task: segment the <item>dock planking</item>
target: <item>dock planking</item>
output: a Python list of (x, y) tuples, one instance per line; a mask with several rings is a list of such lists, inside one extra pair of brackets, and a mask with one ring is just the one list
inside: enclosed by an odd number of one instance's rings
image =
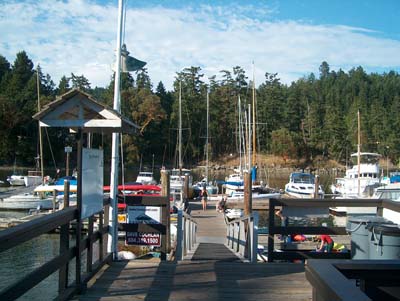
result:
[(142, 260), (124, 261), (114, 262), (91, 284), (84, 295), (75, 296), (73, 300), (102, 300), (106, 301), (119, 300), (258, 300), (312, 300), (312, 288), (305, 278), (304, 264), (282, 263), (259, 263), (255, 264), (243, 262), (224, 245), (226, 233), (225, 223), (223, 215), (215, 210), (215, 202), (209, 202), (208, 211), (202, 211), (200, 203), (191, 203), (192, 214), (198, 224), (197, 248), (188, 260), (176, 263), (172, 262), (153, 262)]

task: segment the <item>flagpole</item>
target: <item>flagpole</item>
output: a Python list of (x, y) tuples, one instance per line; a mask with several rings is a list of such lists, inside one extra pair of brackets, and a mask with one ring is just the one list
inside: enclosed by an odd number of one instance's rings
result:
[[(111, 236), (108, 242), (108, 252), (112, 252), (114, 261), (118, 259), (118, 207), (117, 209), (118, 201), (117, 199), (118, 183), (119, 149), (119, 133), (112, 133), (112, 152), (111, 165), (110, 188), (110, 236)], [(118, 0), (118, 25), (117, 36), (116, 59), (116, 65), (114, 89), (114, 98), (113, 109), (120, 113), (120, 80), (121, 58), (122, 23), (123, 11), (123, 0)]]

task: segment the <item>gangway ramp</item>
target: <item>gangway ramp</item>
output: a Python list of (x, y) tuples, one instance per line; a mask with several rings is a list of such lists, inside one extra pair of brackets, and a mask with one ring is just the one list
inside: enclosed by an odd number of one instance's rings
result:
[(210, 204), (208, 211), (202, 211), (200, 203), (193, 203), (191, 209), (191, 215), (196, 220), (198, 228), (197, 235), (197, 248), (191, 256), (182, 261), (176, 262), (165, 261), (159, 262), (140, 260), (113, 262), (91, 285), (84, 294), (76, 296), (74, 300), (123, 300), (247, 300), (300, 300), (312, 300), (312, 288), (305, 278), (304, 264), (282, 263), (254, 263), (244, 262), (225, 246), (226, 228), (223, 214), (216, 212), (215, 205)]

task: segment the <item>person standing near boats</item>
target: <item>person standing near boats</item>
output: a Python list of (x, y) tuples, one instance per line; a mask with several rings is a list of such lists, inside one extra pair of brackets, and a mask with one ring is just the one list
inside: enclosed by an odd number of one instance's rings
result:
[(208, 193), (205, 186), (204, 188), (203, 186), (203, 189), (201, 193), (202, 199), (202, 204), (203, 210), (204, 212), (207, 208), (207, 205)]

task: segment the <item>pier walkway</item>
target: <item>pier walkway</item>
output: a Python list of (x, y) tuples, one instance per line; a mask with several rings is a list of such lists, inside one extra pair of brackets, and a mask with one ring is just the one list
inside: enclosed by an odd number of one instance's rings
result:
[(312, 289), (305, 277), (304, 264), (282, 263), (252, 263), (244, 262), (235, 254), (225, 246), (226, 228), (223, 214), (216, 212), (215, 207), (215, 202), (209, 202), (209, 207), (207, 211), (202, 211), (200, 202), (191, 202), (191, 215), (195, 218), (198, 225), (197, 238), (198, 245), (193, 253), (186, 256), (184, 260), (177, 263), (171, 262), (155, 262), (147, 260), (138, 260), (114, 262), (100, 273), (90, 282), (87, 290), (84, 294), (75, 296), (73, 300), (184, 300), (312, 300)]

